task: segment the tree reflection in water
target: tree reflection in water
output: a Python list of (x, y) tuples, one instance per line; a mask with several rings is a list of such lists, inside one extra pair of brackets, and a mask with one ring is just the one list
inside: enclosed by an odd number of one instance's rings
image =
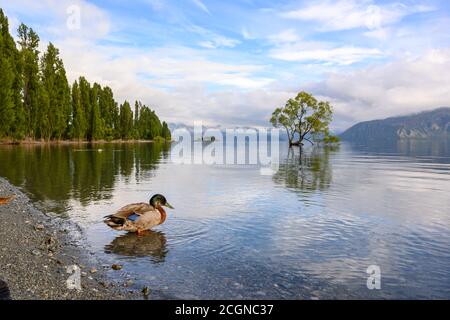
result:
[(330, 156), (339, 150), (339, 146), (318, 146), (311, 149), (289, 148), (287, 156), (280, 164), (279, 169), (273, 177), (273, 181), (276, 183), (297, 191), (301, 191), (306, 194), (311, 193), (317, 190), (323, 190), (328, 189), (332, 181), (332, 167), (330, 163)]
[(134, 172), (137, 181), (151, 178), (161, 159), (167, 159), (171, 144), (149, 143), (125, 144), (93, 144), (57, 145), (42, 145), (0, 146), (0, 175), (6, 178), (12, 183), (25, 189), (33, 200), (44, 205), (45, 211), (65, 215), (69, 209), (69, 201), (74, 199), (80, 202), (83, 206), (87, 206), (94, 201), (110, 199), (117, 180), (122, 178), (127, 181)]

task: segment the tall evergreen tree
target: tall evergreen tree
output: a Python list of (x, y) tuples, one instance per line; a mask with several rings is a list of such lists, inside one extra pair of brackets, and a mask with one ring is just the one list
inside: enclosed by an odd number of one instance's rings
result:
[(62, 60), (59, 56), (59, 50), (50, 42), (46, 51), (41, 58), (38, 51), (39, 37), (32, 29), (23, 24), (18, 27), (18, 39), (19, 51), (9, 31), (8, 20), (0, 8), (0, 138), (7, 138), (22, 139), (26, 137), (33, 139), (64, 139), (68, 138), (82, 140), (112, 139), (117, 138), (128, 139), (132, 138), (141, 139), (153, 139), (160, 136), (170, 140), (170, 132), (165, 122), (161, 123), (156, 113), (140, 102), (136, 101), (134, 115), (127, 100), (119, 107), (113, 96), (112, 88), (106, 87), (102, 88), (100, 84), (95, 83), (92, 87), (84, 77), (80, 77), (70, 89)]
[(15, 127), (16, 111), (18, 105), (20, 105), (20, 88), (18, 84), (18, 80), (20, 76), (18, 68), (18, 53), (13, 40), (9, 32), (9, 28), (8, 19), (0, 8), (0, 137), (5, 136), (11, 136), (14, 134), (13, 129)]
[(25, 116), (26, 136), (34, 139), (36, 130), (39, 105), (38, 105), (41, 86), (39, 80), (39, 50), (38, 52), (39, 39), (38, 35), (30, 28), (23, 24), (21, 24), (18, 29), (20, 52), (20, 58), (22, 66), (22, 77), (23, 111)]
[(161, 136), (167, 141), (171, 141), (171, 133), (166, 122), (163, 122), (162, 125), (162, 132)]
[(91, 101), (91, 126), (90, 124), (91, 130), (91, 140), (98, 140), (104, 138), (103, 126), (103, 121), (101, 117), (100, 110), (99, 102), (102, 89), (98, 83), (94, 83), (93, 87), (92, 87), (90, 95)]
[(141, 106), (142, 108), (142, 104), (140, 101), (136, 101), (135, 103), (134, 118), (134, 131), (133, 135), (135, 139), (141, 139), (139, 118), (140, 112)]
[(92, 140), (92, 109), (91, 104), (90, 93), (91, 91), (89, 82), (83, 77), (79, 77), (79, 81), (80, 99), (81, 107), (85, 116), (86, 132), (85, 138), (89, 140)]
[(116, 114), (118, 113), (117, 108), (117, 103), (114, 101), (112, 89), (106, 86), (101, 91), (99, 102), (100, 112), (103, 122), (104, 138), (109, 140), (114, 138), (115, 118)]
[(37, 126), (36, 137), (48, 141), (51, 139), (52, 133), (52, 129), (50, 117), (49, 115), (50, 111), (50, 98), (44, 86), (39, 92), (39, 99), (38, 103), (39, 105), (39, 109), (37, 115)]
[(14, 72), (10, 62), (7, 57), (4, 56), (3, 52), (0, 52), (0, 116), (0, 137), (6, 137), (10, 136), (13, 122), (14, 122), (14, 96), (12, 87), (14, 79)]
[(47, 95), (48, 101), (48, 121), (50, 136), (50, 138), (61, 139), (68, 132), (67, 127), (69, 123), (71, 109), (70, 96), (70, 92), (63, 63), (59, 56), (59, 50), (51, 43), (49, 43), (47, 50), (43, 56), (41, 64), (42, 83)]
[(120, 126), (121, 138), (126, 140), (131, 138), (132, 136), (133, 124), (133, 114), (130, 105), (126, 100), (120, 107)]
[[(139, 110), (139, 118), (137, 122), (137, 129), (139, 133), (139, 139), (154, 139), (158, 137), (163, 137), (163, 127), (160, 121), (155, 112), (148, 107), (144, 105), (140, 105)], [(164, 134), (170, 137), (170, 133), (165, 132)]]
[(155, 111), (151, 111), (151, 122), (150, 120), (151, 135), (150, 139), (153, 139), (157, 137), (161, 137), (162, 135), (162, 126), (160, 120), (156, 114)]
[[(9, 32), (9, 28), (8, 19), (0, 8), (0, 13), (1, 45), (0, 45), (2, 53), (1, 54), (4, 59), (3, 63), (9, 65), (12, 78), (11, 88), (12, 100), (12, 114), (13, 118), (10, 127), (9, 135), (18, 139), (22, 139), (25, 134), (25, 123), (24, 110), (23, 112), (21, 89), (22, 91), (21, 66), (19, 52), (16, 47), (15, 42)], [(4, 82), (8, 76), (7, 76), (3, 78)], [(5, 110), (9, 108), (5, 106)], [(7, 66), (5, 70), (9, 69)]]
[(150, 139), (152, 138), (151, 133), (151, 112), (149, 108), (145, 106), (143, 106), (140, 111), (138, 124), (139, 128), (140, 139)]
[(84, 110), (81, 103), (81, 94), (79, 86), (76, 80), (72, 86), (72, 108), (73, 112), (72, 113), (72, 117), (71, 138), (79, 140), (84, 140), (86, 136), (87, 124), (85, 115)]
[(113, 120), (114, 126), (113, 135), (115, 139), (120, 139), (121, 135), (120, 116), (120, 107), (119, 107), (117, 102), (115, 102), (115, 106), (113, 112)]

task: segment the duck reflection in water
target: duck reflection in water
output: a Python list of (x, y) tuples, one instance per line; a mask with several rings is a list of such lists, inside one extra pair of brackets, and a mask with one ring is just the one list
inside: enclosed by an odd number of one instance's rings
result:
[(140, 236), (135, 233), (128, 233), (117, 237), (109, 244), (105, 246), (105, 253), (112, 253), (125, 256), (134, 257), (144, 257), (149, 256), (154, 263), (164, 262), (166, 256), (168, 252), (166, 245), (166, 238), (164, 233), (160, 231), (147, 230), (147, 231), (142, 232)]

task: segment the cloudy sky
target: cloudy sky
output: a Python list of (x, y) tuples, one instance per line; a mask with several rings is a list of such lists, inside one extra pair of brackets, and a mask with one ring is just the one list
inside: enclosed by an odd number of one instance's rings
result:
[(365, 0), (274, 1), (264, 0), (147, 0), (125, 1), (118, 0), (74, 1), (70, 0), (12, 1), (0, 0), (0, 6), (8, 14), (13, 34), (21, 21), (33, 28), (40, 34), (42, 51), (50, 40), (60, 49), (71, 82), (81, 75), (113, 88), (117, 100), (139, 100), (155, 109), (165, 121), (191, 124), (195, 120), (202, 120), (205, 124), (226, 126), (237, 125), (267, 126), (271, 111), (301, 90), (306, 90), (331, 102), (335, 108), (334, 130), (340, 131), (359, 121), (404, 114), (450, 105), (450, 2), (446, 0), (409, 0), (387, 1)]

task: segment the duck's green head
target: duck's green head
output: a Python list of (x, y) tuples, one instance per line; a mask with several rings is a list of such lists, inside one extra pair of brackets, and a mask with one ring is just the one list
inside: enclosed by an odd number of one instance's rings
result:
[(152, 196), (149, 202), (152, 207), (156, 208), (160, 206), (164, 206), (173, 209), (175, 208), (173, 207), (169, 204), (164, 196), (160, 194), (156, 194)]

